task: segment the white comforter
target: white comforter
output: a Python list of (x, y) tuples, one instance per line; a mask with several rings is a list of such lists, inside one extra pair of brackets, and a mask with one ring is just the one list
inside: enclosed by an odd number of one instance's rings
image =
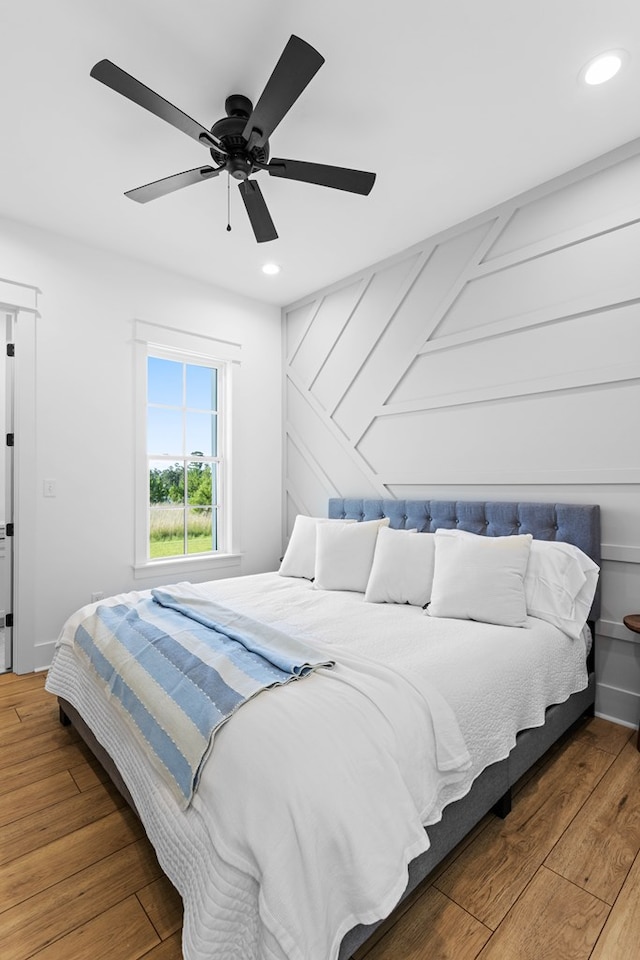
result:
[(114, 720), (91, 678), (81, 674), (71, 639), (82, 610), (65, 625), (46, 687), (75, 705), (114, 758), (129, 787), (165, 871), (183, 896), (185, 907), (183, 949), (187, 960), (335, 960), (343, 935), (356, 924), (373, 922), (389, 913), (406, 887), (408, 862), (429, 846), (423, 826), (439, 821), (445, 804), (465, 794), (477, 774), (488, 764), (508, 755), (519, 729), (542, 724), (547, 705), (562, 701), (586, 685), (585, 648), (549, 624), (531, 618), (523, 629), (429, 618), (418, 607), (366, 604), (361, 594), (318, 591), (309, 582), (266, 574), (198, 585), (193, 589), (317, 644), (337, 661), (337, 667), (261, 695), (244, 706), (218, 734), (191, 809), (181, 812), (168, 788), (140, 757), (136, 745)]

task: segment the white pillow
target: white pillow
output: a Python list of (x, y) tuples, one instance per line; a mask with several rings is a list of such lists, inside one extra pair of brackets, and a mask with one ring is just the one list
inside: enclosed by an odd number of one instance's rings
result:
[(510, 626), (525, 626), (527, 613), (524, 585), (524, 579), (530, 552), (532, 538), (530, 534), (501, 537), (487, 537), (454, 530), (440, 529), (435, 532), (435, 563), (431, 602), (428, 610), (429, 616), (473, 620)]
[(406, 603), (422, 607), (430, 601), (434, 567), (435, 545), (435, 535), (431, 533), (419, 533), (415, 530), (399, 530), (388, 527), (379, 529), (372, 567), (365, 593), (365, 600), (369, 602), (382, 603)]
[(570, 637), (578, 640), (589, 614), (598, 581), (599, 566), (577, 547), (563, 542), (553, 541), (533, 540), (524, 583), (528, 615), (545, 620), (557, 626)]
[(337, 524), (354, 524), (356, 520), (330, 520), (326, 518), (316, 518), (303, 515), (297, 515), (288, 545), (284, 555), (278, 573), (283, 576), (298, 577), (313, 580), (315, 572), (316, 536), (317, 525), (326, 523)]
[(353, 524), (319, 524), (317, 528), (316, 543), (315, 587), (319, 589), (365, 592), (373, 561), (379, 528), (389, 525), (389, 517), (378, 520), (358, 522)]

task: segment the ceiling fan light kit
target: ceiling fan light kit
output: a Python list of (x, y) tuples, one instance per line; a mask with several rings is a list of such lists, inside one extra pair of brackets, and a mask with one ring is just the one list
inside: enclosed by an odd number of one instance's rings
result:
[(324, 62), (324, 58), (304, 40), (292, 34), (255, 107), (249, 98), (241, 94), (233, 94), (225, 100), (226, 116), (215, 122), (209, 130), (107, 59), (101, 60), (90, 71), (91, 76), (188, 135), (209, 149), (213, 163), (191, 169), (127, 191), (125, 195), (136, 202), (144, 203), (201, 181), (216, 177), (225, 172), (238, 181), (240, 193), (256, 239), (260, 243), (276, 239), (278, 235), (258, 183), (252, 176), (264, 170), (272, 176), (309, 183), (362, 195), (369, 195), (375, 181), (375, 173), (310, 162), (277, 158), (270, 159), (269, 138)]

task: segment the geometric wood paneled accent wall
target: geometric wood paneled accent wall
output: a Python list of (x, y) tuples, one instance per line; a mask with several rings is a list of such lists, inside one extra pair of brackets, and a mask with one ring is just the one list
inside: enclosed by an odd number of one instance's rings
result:
[[(640, 561), (640, 141), (636, 141), (285, 308), (284, 313), (285, 392), (285, 517), (288, 531), (297, 512), (324, 515), (328, 496), (430, 497), (455, 488), (468, 497), (496, 494), (517, 499), (526, 485), (528, 498), (600, 501), (610, 560)], [(627, 610), (611, 613), (610, 621), (616, 628)]]

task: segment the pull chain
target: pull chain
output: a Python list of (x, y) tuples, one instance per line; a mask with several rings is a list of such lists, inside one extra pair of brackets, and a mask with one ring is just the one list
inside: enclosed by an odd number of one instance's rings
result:
[(228, 233), (231, 231), (230, 218), (230, 176), (228, 173), (227, 192), (227, 205), (228, 221), (226, 229)]

